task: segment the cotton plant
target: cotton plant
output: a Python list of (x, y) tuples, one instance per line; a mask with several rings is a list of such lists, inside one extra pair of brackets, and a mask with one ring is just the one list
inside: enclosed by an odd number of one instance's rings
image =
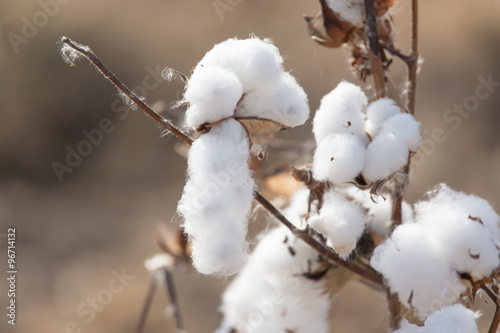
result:
[[(349, 280), (362, 282), (386, 295), (389, 309), (389, 331), (395, 333), (478, 333), (477, 320), (481, 314), (471, 309), (481, 289), (498, 306), (488, 333), (497, 331), (500, 315), (498, 277), (500, 273), (500, 217), (485, 199), (455, 190), (444, 184), (438, 185), (413, 205), (404, 200), (411, 160), (423, 142), (421, 125), (415, 116), (415, 91), (419, 59), (414, 34), (411, 53), (408, 57), (394, 47), (392, 7), (396, 0), (320, 0), (321, 11), (314, 17), (306, 16), (307, 28), (313, 40), (327, 47), (346, 47), (352, 54), (350, 61), (352, 72), (363, 81), (372, 76), (374, 85), (365, 87), (342, 80), (322, 98), (311, 122), (315, 145), (308, 156), (297, 157), (304, 164), (291, 167), (291, 174), (271, 172), (263, 178), (254, 170), (265, 168), (264, 161), (255, 168), (256, 151), (272, 141), (277, 132), (303, 125), (309, 119), (309, 107), (306, 93), (291, 74), (284, 69), (283, 57), (271, 40), (253, 36), (246, 39), (232, 38), (215, 45), (195, 66), (190, 77), (181, 75), (186, 84), (181, 105), (187, 105), (183, 124), (190, 136), (157, 114), (127, 88), (99, 62), (91, 50), (64, 37), (62, 55), (71, 65), (79, 54), (84, 54), (133, 101), (164, 127), (189, 144), (186, 183), (177, 208), (184, 237), (160, 236), (156, 241), (163, 253), (146, 261), (146, 267), (157, 277), (165, 273), (179, 332), (185, 332), (173, 288), (172, 273), (190, 261), (199, 273), (225, 279), (234, 275), (223, 295), (220, 310), (224, 316), (215, 333), (325, 333), (336, 330), (328, 314), (335, 296)], [(403, 61), (409, 67), (405, 102), (387, 96), (386, 71), (391, 62), (390, 55)], [(269, 212), (268, 226), (254, 241), (248, 237), (248, 224), (259, 208)], [(283, 188), (293, 182), (298, 191), (280, 197), (267, 185), (270, 178), (279, 176)], [(416, 27), (418, 15), (414, 6), (411, 24)], [(299, 151), (310, 151), (303, 146)]]

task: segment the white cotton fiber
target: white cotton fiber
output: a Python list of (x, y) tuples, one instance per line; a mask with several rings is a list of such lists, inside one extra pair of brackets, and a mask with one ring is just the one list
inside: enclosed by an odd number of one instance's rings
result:
[(184, 98), (191, 105), (186, 113), (186, 122), (189, 127), (196, 128), (206, 122), (211, 123), (232, 116), (234, 113), (236, 106), (242, 95), (242, 86), (237, 76), (232, 72), (217, 66), (205, 66), (196, 69), (190, 79), (186, 87)]
[(367, 107), (366, 112), (366, 131), (372, 139), (377, 136), (382, 126), (382, 123), (387, 119), (395, 115), (400, 114), (400, 109), (396, 102), (390, 98), (384, 97), (386, 98), (381, 98), (373, 102)]
[(403, 141), (406, 145), (410, 151), (416, 151), (422, 142), (422, 138), (420, 130), (420, 123), (416, 121), (412, 115), (405, 113), (401, 113), (390, 117), (382, 122), (381, 134), (386, 133), (391, 133), (399, 139)]
[[(354, 186), (350, 186), (344, 189), (344, 192), (347, 196), (352, 198), (366, 210), (367, 224), (367, 229), (371, 232), (373, 232), (380, 236), (387, 237), (389, 236), (391, 232), (392, 203), (391, 197), (385, 194), (385, 198), (381, 196), (373, 198), (369, 190), (362, 190)], [(402, 223), (409, 223), (414, 222), (413, 209), (411, 205), (404, 201), (402, 204)]]
[(297, 82), (293, 76), (283, 71), (280, 81), (274, 86), (263, 86), (246, 94), (237, 108), (236, 113), (236, 117), (254, 117), (272, 120), (286, 126), (293, 127), (304, 124), (309, 116), (309, 109), (307, 96), (302, 88)]
[(321, 181), (330, 181), (336, 184), (340, 184), (353, 181), (353, 179), (359, 175), (363, 169), (365, 162), (365, 153), (366, 149), (365, 145), (357, 136), (347, 133), (336, 134), (334, 133), (320, 141), (315, 151), (313, 165), (313, 174), (315, 179)]
[(309, 225), (324, 236), (327, 240), (327, 244), (335, 250), (342, 259), (347, 259), (356, 246), (357, 242), (363, 233), (365, 228), (366, 218), (362, 209), (360, 206), (348, 200), (345, 196), (334, 190), (330, 190), (325, 195), (323, 205), (318, 216), (309, 219)]
[(440, 245), (424, 227), (416, 223), (407, 223), (397, 227), (390, 238), (376, 248), (370, 262), (371, 266), (384, 276), (392, 292), (397, 292), (400, 300), (406, 307), (414, 309), (415, 313), (422, 319), (431, 313), (447, 305), (455, 303), (460, 297), (461, 293), (465, 291), (466, 287), (459, 279), (458, 274), (449, 265)]
[(229, 39), (219, 44), (215, 45), (213, 49), (207, 53), (197, 66), (195, 72), (200, 66), (216, 65), (231, 71), (235, 73), (240, 80), (242, 84), (244, 92), (248, 92), (266, 85), (275, 85), (280, 81), (283, 70), (282, 66), (283, 60), (276, 46), (275, 47), (269, 39), (262, 40), (255, 37), (243, 40), (235, 39)]
[(338, 84), (336, 88), (322, 98), (320, 106), (315, 115), (313, 125), (313, 132), (318, 143), (332, 133), (343, 133), (354, 134), (364, 142), (369, 142), (365, 132), (364, 123), (364, 109), (367, 104), (367, 97), (359, 87), (353, 84), (344, 81)]
[[(246, 265), (225, 291), (221, 308), (224, 316), (222, 324), (216, 333), (231, 333), (233, 329), (240, 333), (270, 333), (292, 331), (296, 333), (328, 333), (328, 322), (327, 318), (330, 304), (330, 300), (325, 291), (326, 285), (324, 280), (317, 281), (306, 278), (303, 274), (310, 270), (318, 270), (317, 253), (306, 244), (299, 240), (284, 226), (280, 226), (266, 233), (259, 242)], [(290, 207), (283, 213), (296, 224), (307, 212), (307, 190), (301, 190), (293, 197)]]
[(500, 244), (499, 233), (499, 218), (491, 206), (484, 200), (478, 197), (454, 191), (442, 183), (434, 192), (433, 196), (427, 201), (420, 202), (415, 205), (417, 222), (427, 229), (439, 242), (443, 248), (443, 252), (453, 268), (459, 272), (468, 272), (476, 281), (489, 276), (493, 270), (500, 266), (499, 251), (497, 244)]
[(326, 0), (327, 5), (332, 9), (332, 11), (339, 15), (342, 20), (350, 23), (355, 26), (362, 24), (365, 18), (364, 9), (364, 4), (363, 0)]
[(192, 242), (192, 254), (194, 265), (200, 273), (224, 276), (231, 275), (238, 271), (245, 262), (248, 256), (248, 244), (246, 240), (248, 216), (250, 212), (252, 203), (254, 183), (248, 166), (249, 152), (249, 143), (247, 135), (242, 125), (234, 119), (229, 119), (217, 124), (209, 133), (202, 136), (193, 143), (188, 155), (188, 179), (184, 189), (183, 195), (178, 205), (178, 212), (184, 219), (183, 227)]
[(425, 320), (425, 333), (478, 333), (478, 330), (476, 320), (479, 316), (479, 314), (467, 308), (461, 304), (456, 304), (454, 305), (448, 306), (439, 311), (433, 313)]
[(368, 146), (366, 152), (366, 159), (364, 168), (362, 172), (365, 179), (371, 182), (373, 182), (384, 179), (402, 168), (408, 161), (409, 151), (404, 142), (395, 136), (389, 133), (385, 133), (377, 136)]

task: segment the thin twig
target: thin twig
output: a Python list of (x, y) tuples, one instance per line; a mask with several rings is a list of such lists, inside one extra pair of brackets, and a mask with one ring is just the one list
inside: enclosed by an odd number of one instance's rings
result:
[(496, 333), (500, 324), (500, 301), (496, 295), (488, 288), (483, 284), (481, 287), (492, 300), (495, 304), (496, 307), (494, 316), (491, 323), (489, 328), (488, 333)]
[[(259, 192), (254, 191), (254, 199), (259, 203), (282, 223), (292, 231), (292, 233), (309, 245), (324, 257), (331, 262), (342, 266), (361, 276), (381, 289), (387, 289), (380, 275), (370, 268), (369, 270), (361, 267), (352, 262), (342, 260), (338, 255), (325, 245), (315, 239), (305, 231), (298, 229), (279, 212), (279, 210), (263, 197)], [(160, 116), (146, 104), (139, 99), (103, 65), (91, 50), (87, 47), (76, 46), (75, 43), (65, 36), (62, 41), (82, 54), (88, 59), (107, 77), (121, 90), (135, 102), (149, 115), (161, 125), (188, 144), (192, 144), (193, 140), (188, 137), (174, 126)], [(168, 273), (166, 276), (169, 277)]]
[(371, 62), (373, 79), (374, 81), (375, 90), (377, 99), (381, 98), (386, 96), (385, 83), (385, 76), (384, 71), (380, 57), (380, 49), (378, 35), (376, 13), (374, 5), (374, 0), (364, 0), (365, 8), (365, 29), (368, 40), (369, 53)]
[(412, 0), (412, 24), (411, 47), (411, 51), (408, 63), (408, 92), (406, 106), (407, 112), (413, 115), (415, 112), (416, 90), (417, 82), (418, 58), (419, 57), (418, 52), (418, 0)]
[(386, 291), (386, 296), (388, 303), (388, 307), (390, 314), (390, 320), (389, 324), (390, 326), (391, 332), (396, 330), (399, 329), (400, 324), (402, 316), (401, 315), (401, 306), (398, 295), (397, 293), (392, 293), (388, 288)]
[(185, 331), (180, 310), (175, 287), (172, 273), (169, 269), (165, 268), (163, 271), (165, 275), (165, 284), (167, 288), (172, 308), (173, 308), (173, 313), (176, 324), (176, 328), (178, 333), (185, 333)]
[(158, 279), (156, 275), (156, 274), (151, 277), (151, 279), (148, 291), (145, 300), (139, 319), (135, 332), (136, 333), (141, 333), (144, 328), (148, 313), (149, 313), (156, 289), (157, 285), (157, 281)]
[(89, 47), (80, 45), (81, 44), (76, 43), (67, 37), (62, 37), (61, 41), (83, 55), (95, 65), (103, 75), (107, 78), (119, 89), (153, 119), (186, 143), (191, 144), (193, 140), (186, 135), (169, 122), (156, 113), (126, 86), (103, 64)]

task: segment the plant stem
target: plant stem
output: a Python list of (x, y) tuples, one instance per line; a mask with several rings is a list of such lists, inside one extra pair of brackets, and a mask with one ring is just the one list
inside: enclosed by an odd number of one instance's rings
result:
[(136, 333), (140, 333), (143, 331), (148, 313), (149, 313), (156, 289), (157, 283), (158, 278), (157, 278), (156, 274), (151, 277), (151, 280), (144, 304), (141, 312), (137, 326), (135, 331)]
[(408, 68), (408, 88), (407, 86), (408, 92), (406, 106), (407, 112), (413, 115), (415, 113), (416, 91), (417, 81), (418, 59), (419, 55), (418, 54), (418, 0), (412, 0), (412, 23), (411, 46), (411, 52), (407, 62)]
[[(331, 262), (342, 266), (361, 276), (381, 289), (387, 289), (381, 277), (377, 272), (370, 268), (362, 268), (354, 263), (343, 260), (334, 252), (330, 248), (316, 240), (306, 231), (297, 228), (280, 213), (278, 209), (263, 197), (259, 192), (254, 191), (254, 199), (259, 203), (282, 223), (292, 231), (292, 233), (309, 245), (325, 258)], [(165, 120), (140, 99), (113, 74), (103, 65), (89, 47), (83, 46), (73, 42), (68, 37), (63, 37), (62, 41), (83, 55), (95, 65), (99, 71), (112, 81), (115, 85), (137, 104), (149, 115), (162, 126), (188, 144), (192, 144), (193, 140), (187, 136), (170, 123)], [(167, 286), (171, 278), (170, 273), (166, 272)], [(170, 297), (174, 296), (172, 303), (176, 302), (175, 291)], [(174, 283), (171, 279), (170, 283)]]
[(172, 273), (169, 269), (165, 268), (163, 271), (165, 275), (165, 282), (168, 292), (169, 297), (174, 311), (174, 318), (176, 323), (177, 333), (185, 333), (185, 331), (180, 310), (175, 287)]
[(381, 98), (386, 96), (385, 83), (385, 76), (384, 71), (380, 57), (380, 49), (378, 37), (377, 22), (376, 13), (374, 5), (374, 0), (364, 0), (365, 8), (365, 30), (368, 41), (368, 45), (374, 83), (376, 96), (377, 99)]

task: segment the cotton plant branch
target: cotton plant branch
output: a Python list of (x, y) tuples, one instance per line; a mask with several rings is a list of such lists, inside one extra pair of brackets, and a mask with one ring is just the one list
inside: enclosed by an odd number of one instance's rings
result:
[(163, 271), (165, 283), (173, 310), (173, 314), (176, 324), (176, 328), (178, 333), (186, 333), (183, 322), (181, 314), (175, 286), (173, 278), (173, 272), (167, 268), (164, 268)]
[(364, 0), (365, 8), (365, 29), (368, 45), (374, 83), (375, 91), (377, 99), (381, 98), (386, 96), (385, 81), (385, 76), (380, 55), (380, 48), (379, 44), (376, 13), (374, 5), (375, 0)]
[[(355, 263), (343, 260), (334, 252), (324, 244), (315, 239), (307, 230), (301, 230), (297, 228), (281, 214), (279, 210), (266, 199), (258, 192), (258, 191), (254, 191), (254, 199), (260, 204), (272, 215), (288, 228), (291, 232), (314, 249), (331, 263), (342, 266), (361, 276), (368, 282), (383, 290), (387, 289), (381, 276), (374, 270), (370, 266), (362, 267)], [(63, 37), (61, 40), (64, 45), (62, 52), (67, 57), (65, 60), (72, 65), (77, 56), (71, 52), (77, 52), (85, 57), (95, 65), (99, 71), (129, 98), (133, 101), (152, 118), (162, 126), (187, 144), (191, 145), (193, 140), (169, 122), (163, 118), (153, 110), (137, 96), (110, 71), (98, 58), (88, 46), (84, 46), (71, 40), (67, 37)]]
[(148, 313), (149, 313), (156, 289), (157, 288), (158, 280), (157, 274), (154, 274), (151, 278), (146, 296), (136, 328), (134, 332), (137, 333), (142, 333), (143, 330), (145, 325)]

